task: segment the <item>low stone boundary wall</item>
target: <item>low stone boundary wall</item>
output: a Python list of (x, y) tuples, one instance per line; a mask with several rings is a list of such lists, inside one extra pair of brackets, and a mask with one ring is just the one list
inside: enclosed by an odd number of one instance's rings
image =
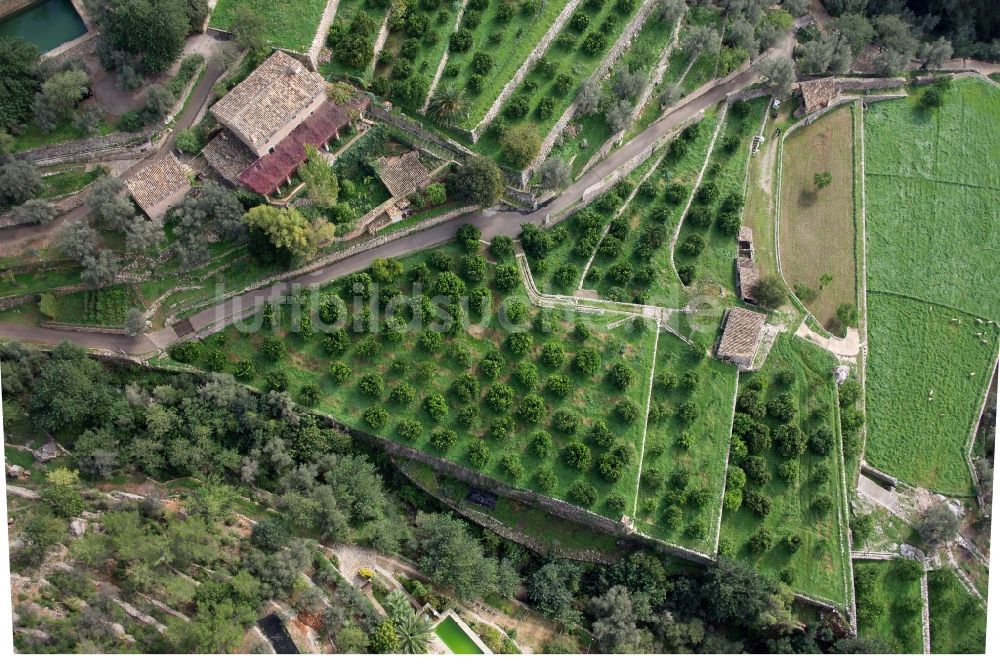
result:
[(88, 333), (120, 334), (122, 335), (126, 334), (125, 328), (117, 326), (81, 325), (52, 322), (43, 322), (39, 324), (43, 328), (58, 330)]
[(59, 259), (57, 260), (44, 260), (20, 263), (5, 269), (0, 270), (0, 274), (8, 274), (12, 275), (31, 274), (71, 267), (76, 264), (72, 261), (67, 259)]
[[(41, 295), (40, 291), (31, 293), (12, 295), (0, 297), (0, 311), (4, 311), (9, 310), (21, 305), (37, 302)], [(91, 287), (84, 284), (72, 284), (46, 290), (45, 292), (59, 295), (73, 293), (91, 289)]]
[(44, 166), (83, 161), (99, 161), (126, 156), (138, 157), (154, 150), (158, 147), (153, 137), (157, 128), (134, 133), (114, 132), (106, 135), (59, 143), (35, 148), (17, 153), (18, 157), (24, 158), (32, 162), (37, 166)]
[(885, 78), (869, 78), (837, 77), (836, 83), (839, 90), (860, 90), (865, 91), (873, 89), (880, 89), (904, 87), (907, 83), (906, 79), (901, 77)]

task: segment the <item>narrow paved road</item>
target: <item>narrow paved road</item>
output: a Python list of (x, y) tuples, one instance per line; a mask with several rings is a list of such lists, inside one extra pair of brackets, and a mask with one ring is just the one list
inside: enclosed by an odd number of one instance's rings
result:
[[(485, 211), (468, 214), (355, 255), (297, 278), (238, 295), (193, 315), (188, 319), (195, 331), (202, 330), (242, 317), (241, 312), (248, 313), (263, 302), (279, 300), (295, 286), (319, 285), (368, 267), (374, 259), (399, 257), (416, 251), (449, 242), (461, 224), (472, 224), (482, 232), (483, 239), (489, 240), (499, 234), (516, 235), (522, 224), (542, 224), (547, 216), (568, 208), (579, 202), (588, 189), (601, 181), (683, 122), (723, 100), (727, 94), (747, 87), (759, 80), (756, 70), (750, 70), (687, 101), (660, 119), (592, 168), (543, 208), (530, 213), (511, 211)], [(78, 333), (0, 323), (0, 336), (53, 345), (65, 339), (93, 349), (137, 355), (153, 354), (178, 340), (172, 327), (131, 338), (126, 336), (95, 333)], [(793, 41), (790, 31), (772, 52), (790, 53)]]

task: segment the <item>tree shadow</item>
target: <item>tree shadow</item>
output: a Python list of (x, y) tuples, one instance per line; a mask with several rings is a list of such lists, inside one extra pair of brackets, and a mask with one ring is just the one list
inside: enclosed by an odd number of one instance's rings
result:
[(818, 196), (817, 190), (809, 189), (801, 189), (799, 196), (798, 205), (805, 208), (812, 207), (816, 203)]

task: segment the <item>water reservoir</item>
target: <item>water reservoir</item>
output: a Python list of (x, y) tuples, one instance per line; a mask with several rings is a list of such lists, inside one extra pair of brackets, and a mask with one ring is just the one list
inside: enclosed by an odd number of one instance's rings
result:
[(47, 52), (86, 33), (87, 29), (83, 21), (70, 0), (43, 0), (0, 19), (0, 37), (20, 37), (37, 45), (40, 51)]

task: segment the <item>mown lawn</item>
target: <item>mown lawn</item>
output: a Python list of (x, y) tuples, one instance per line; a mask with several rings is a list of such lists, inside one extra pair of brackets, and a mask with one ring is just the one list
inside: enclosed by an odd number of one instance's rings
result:
[[(838, 305), (856, 303), (855, 230), (853, 208), (854, 181), (852, 139), (853, 111), (851, 106), (844, 106), (829, 113), (810, 125), (801, 127), (785, 139), (782, 156), (780, 251), (783, 274), (789, 286), (795, 288), (801, 283), (815, 295), (804, 300), (806, 307), (827, 330), (841, 335), (845, 330), (836, 315)], [(813, 176), (818, 173), (829, 173), (832, 179), (829, 185), (817, 190)], [(824, 285), (824, 274), (832, 279)], [(797, 288), (801, 298), (806, 292)]]
[(273, 46), (303, 52), (307, 51), (311, 45), (321, 18), (327, 4), (327, 0), (287, 0), (279, 3), (272, 0), (218, 0), (210, 20), (210, 27), (228, 31), (240, 7), (248, 8), (264, 20), (267, 41)]
[(857, 561), (854, 566), (855, 576), (855, 588), (858, 606), (858, 636), (881, 642), (889, 653), (906, 654), (923, 654), (923, 642), (921, 622), (922, 600), (920, 589), (919, 563), (912, 561), (895, 560), (890, 562), (874, 561)]
[[(733, 403), (737, 382), (737, 372), (734, 366), (710, 358), (693, 356), (691, 347), (670, 333), (662, 332), (659, 339), (656, 370), (660, 383), (655, 383), (652, 398), (654, 413), (649, 423), (635, 525), (642, 531), (662, 540), (678, 543), (713, 555), (725, 481), (725, 465), (733, 413)], [(686, 423), (679, 415), (682, 405), (689, 402), (696, 404), (696, 418)], [(678, 507), (683, 518), (677, 521), (677, 511)], [(665, 386), (676, 380), (674, 387)]]
[(905, 294), (995, 320), (1000, 318), (1000, 272), (994, 269), (1000, 248), (1000, 153), (995, 149), (1000, 141), (1000, 89), (972, 78), (953, 83), (940, 109), (928, 111), (919, 107), (919, 92), (904, 100), (871, 105), (865, 114), (867, 211), (868, 285), (871, 290)]
[(986, 612), (976, 599), (965, 590), (955, 572), (950, 569), (939, 569), (928, 572), (928, 586), (931, 635), (931, 652), (935, 654), (948, 653), (956, 653), (981, 654), (985, 652)]
[(868, 440), (864, 453), (868, 462), (906, 482), (950, 495), (971, 495), (972, 487), (965, 456), (972, 425), (982, 401), (992, 364), (997, 356), (997, 330), (994, 326), (977, 324), (971, 316), (944, 307), (893, 295), (870, 293), (868, 299), (869, 334), (868, 395)]
[[(551, 317), (552, 331), (538, 331), (534, 323), (537, 312), (531, 310), (525, 321), (532, 348), (519, 357), (509, 348), (508, 333), (495, 317), (472, 325), (454, 336), (445, 336), (442, 348), (428, 352), (418, 347), (418, 333), (410, 331), (401, 342), (390, 342), (383, 334), (350, 334), (350, 348), (341, 355), (330, 355), (323, 349), (323, 334), (317, 333), (306, 338), (282, 325), (272, 333), (242, 333), (232, 326), (199, 344), (196, 365), (234, 371), (240, 362), (251, 362), (241, 379), (264, 388), (268, 376), (275, 368), (287, 376), (289, 394), (300, 400), (304, 385), (319, 386), (319, 402), (313, 407), (348, 424), (480, 470), (500, 480), (573, 501), (571, 488), (580, 481), (594, 486), (597, 496), (590, 508), (617, 520), (623, 513), (622, 502), (634, 494), (638, 473), (638, 447), (646, 404), (646, 382), (652, 363), (653, 332), (635, 333), (627, 325), (607, 330), (613, 316), (586, 316), (570, 321), (559, 315)], [(527, 389), (511, 375), (520, 361), (538, 367), (541, 384), (554, 374), (569, 376), (572, 391), (564, 398), (538, 388)], [(564, 450), (575, 441), (589, 441), (589, 428), (598, 421), (605, 422), (612, 433), (610, 441), (584, 443), (591, 454), (590, 470), (581, 471), (567, 465)], [(609, 483), (596, 469), (605, 452), (620, 445), (625, 455), (619, 479)], [(592, 378), (574, 371), (573, 358), (587, 347), (601, 355), (603, 368)], [(536, 426), (519, 414), (519, 403), (531, 392), (542, 393), (546, 410)], [(484, 397), (487, 385), (509, 384), (514, 389), (514, 404), (497, 410)], [(548, 341), (559, 343), (567, 353), (557, 369), (539, 362), (540, 346)], [(259, 351), (262, 342), (272, 334), (283, 343), (288, 355), (277, 363), (268, 362)], [(453, 381), (466, 372), (475, 376), (479, 386), (468, 405), (452, 388)], [(435, 423), (421, 404), (431, 394), (443, 394), (448, 407), (445, 419)], [(623, 391), (604, 378), (611, 366), (619, 362), (629, 368), (635, 377)], [(386, 382), (382, 397), (371, 398), (358, 391), (357, 382), (370, 373)], [(457, 442), (438, 452), (430, 442), (431, 433), (439, 429), (456, 431)], [(528, 443), (541, 430), (551, 432), (554, 446), (540, 456)], [(416, 389), (415, 399), (405, 405), (389, 401), (387, 395), (402, 384)], [(503, 360), (497, 379), (489, 378), (480, 362), (491, 350)], [(613, 412), (623, 398), (633, 401), (640, 415), (633, 421), (624, 421)], [(374, 428), (365, 420), (366, 410), (381, 405), (387, 409), (390, 421)], [(351, 374), (340, 384), (330, 374), (331, 361), (345, 362)], [(463, 258), (456, 245), (441, 250), (442, 257), (458, 270)], [(428, 259), (430, 251), (410, 256), (404, 261), (405, 275)], [(477, 464), (470, 459), (471, 448), (476, 441), (485, 442), (486, 458)], [(415, 437), (408, 439), (398, 429), (403, 420), (417, 423)], [(540, 485), (538, 471), (545, 468), (556, 478), (555, 486)], [(503, 302), (527, 300), (520, 284)], [(405, 294), (413, 291), (406, 275), (393, 285)], [(591, 334), (583, 341), (573, 327), (578, 320)], [(325, 293), (343, 292), (343, 280), (324, 289)], [(431, 284), (441, 270), (431, 267)], [(509, 433), (497, 432), (498, 425), (510, 426)], [(360, 345), (367, 344), (372, 355), (361, 352)], [(457, 417), (467, 405), (466, 414), (474, 417)]]
[[(793, 422), (808, 436), (824, 429), (833, 436), (833, 445), (826, 454), (818, 454), (808, 448), (800, 455), (790, 458), (779, 455), (778, 444), (768, 445), (783, 422), (770, 415), (761, 420), (771, 431), (755, 454), (745, 454), (734, 445), (730, 451), (729, 490), (736, 491), (734, 467), (741, 466), (746, 479), (741, 506), (735, 510), (728, 508), (724, 511), (720, 551), (746, 560), (760, 570), (777, 575), (797, 591), (820, 597), (842, 606), (847, 603), (847, 515), (843, 513), (842, 457), (836, 435), (835, 391), (832, 372), (835, 362), (832, 355), (784, 332), (778, 337), (762, 370), (740, 380), (740, 399), (756, 387), (765, 405), (777, 397), (788, 398), (794, 407)], [(748, 545), (749, 538), (762, 531), (770, 535), (770, 542), (761, 553), (754, 553)], [(762, 496), (771, 504), (764, 518), (750, 509), (753, 493)], [(738, 421), (734, 432), (752, 453), (755, 449), (753, 437), (742, 432)], [(795, 476), (788, 480), (782, 478), (778, 465), (788, 462)], [(758, 464), (761, 457), (767, 472), (758, 477), (746, 470)], [(784, 541), (787, 536), (798, 536), (797, 550)], [(790, 384), (780, 381), (792, 379)]]

